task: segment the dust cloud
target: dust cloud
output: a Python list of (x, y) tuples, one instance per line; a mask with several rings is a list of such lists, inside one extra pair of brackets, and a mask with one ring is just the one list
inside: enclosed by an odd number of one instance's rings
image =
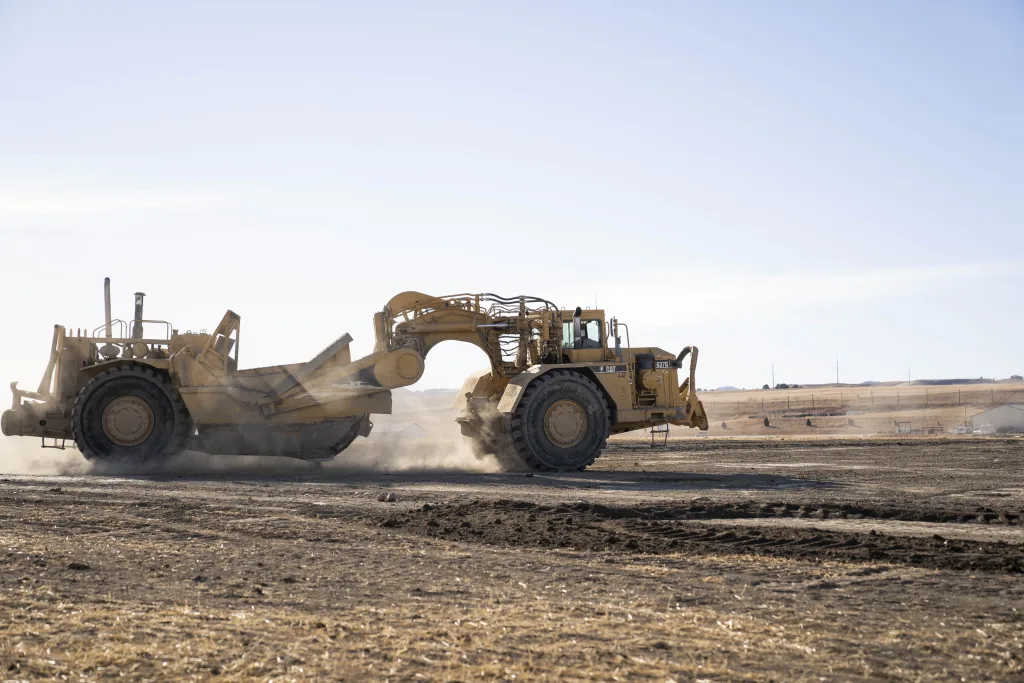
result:
[(346, 470), (365, 470), (390, 473), (439, 471), (446, 472), (472, 472), (476, 473), (499, 472), (500, 468), (494, 456), (478, 456), (474, 454), (468, 440), (461, 435), (458, 425), (453, 423), (448, 425), (437, 425), (421, 437), (406, 438), (401, 435), (374, 435), (356, 442), (334, 460), (326, 465), (325, 469)]
[(258, 477), (320, 475), (332, 478), (361, 474), (433, 473), (489, 473), (502, 471), (494, 456), (476, 456), (454, 420), (455, 412), (442, 400), (419, 400), (413, 392), (403, 392), (403, 414), (370, 416), (376, 426), (368, 438), (360, 438), (332, 460), (319, 465), (284, 457), (211, 455), (199, 452), (187, 451), (164, 462), (145, 464), (88, 462), (69, 440), (66, 450), (42, 449), (38, 439), (26, 437), (0, 437), (0, 474), (23, 475), (167, 475), (174, 476), (197, 475), (252, 476)]
[(10, 437), (0, 436), (0, 474), (41, 475), (74, 475), (88, 473), (93, 467), (74, 446), (73, 442), (68, 442), (65, 449), (41, 448), (41, 439), (26, 437)]
[[(338, 474), (459, 472), (464, 473), (485, 473), (502, 471), (493, 456), (476, 456), (456, 425), (452, 425), (447, 433), (422, 435), (416, 438), (383, 437), (373, 434), (365, 439), (359, 439), (334, 459), (319, 466), (303, 461), (285, 457), (212, 455), (188, 450), (162, 463), (144, 464), (89, 462), (71, 445), (65, 450), (44, 449), (24, 438), (5, 437), (0, 448), (0, 474), (23, 475), (123, 475), (146, 474), (183, 475), (210, 474), (268, 476), (290, 476), (317, 472)], [(12, 446), (13, 441), (23, 442)]]

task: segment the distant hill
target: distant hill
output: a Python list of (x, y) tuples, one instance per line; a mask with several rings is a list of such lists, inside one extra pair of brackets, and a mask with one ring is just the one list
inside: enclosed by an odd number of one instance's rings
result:
[(1006, 382), (1014, 380), (997, 380), (986, 378), (976, 378), (974, 379), (924, 379), (909, 381), (866, 381), (859, 383), (839, 383), (831, 382), (827, 383), (790, 385), (805, 389), (851, 388), (892, 387), (901, 386), (905, 387), (916, 386), (938, 386), (961, 385), (993, 384), (1000, 382)]
[(991, 384), (995, 383), (995, 379), (980, 378), (975, 379), (947, 379), (925, 380), (916, 380), (910, 383), (913, 386), (936, 386), (949, 385), (972, 384)]

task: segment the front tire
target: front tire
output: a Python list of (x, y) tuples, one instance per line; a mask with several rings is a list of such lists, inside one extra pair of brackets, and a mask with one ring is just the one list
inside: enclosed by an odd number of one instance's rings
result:
[(610, 417), (607, 403), (596, 384), (584, 375), (567, 370), (553, 370), (530, 383), (509, 420), (511, 442), (519, 457), (532, 469), (546, 471), (564, 471), (583, 470), (595, 461), (605, 446), (610, 430)]
[(166, 374), (146, 365), (134, 363), (114, 367), (99, 374), (85, 385), (76, 398), (72, 415), (73, 434), (78, 448), (88, 460), (143, 463), (172, 456), (183, 450), (193, 426), (185, 404)]

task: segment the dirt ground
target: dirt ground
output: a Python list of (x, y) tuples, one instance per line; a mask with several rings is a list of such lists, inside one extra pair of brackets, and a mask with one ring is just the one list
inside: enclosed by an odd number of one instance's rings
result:
[[(903, 433), (948, 434), (959, 427), (984, 428), (984, 419), (975, 424), (975, 415), (999, 405), (1024, 402), (1024, 382), (1004, 380), (996, 383), (952, 384), (931, 385), (920, 382), (872, 386), (808, 387), (765, 390), (709, 391), (698, 393), (709, 417), (711, 434), (720, 436), (787, 435), (819, 436), (826, 435), (896, 435), (898, 425)], [(762, 421), (767, 417), (770, 423), (766, 429)]]
[[(719, 680), (1024, 680), (1024, 439), (934, 438), (757, 439), (681, 438), (657, 449), (640, 440), (615, 440), (591, 471), (563, 475), (459, 473), (436, 468), (390, 474), (344, 463), (321, 470), (240, 458), (208, 469), (200, 461), (150, 474), (0, 475), (0, 666), (9, 680), (183, 679), (190, 680)], [(396, 493), (397, 503), (377, 501), (386, 492)]]

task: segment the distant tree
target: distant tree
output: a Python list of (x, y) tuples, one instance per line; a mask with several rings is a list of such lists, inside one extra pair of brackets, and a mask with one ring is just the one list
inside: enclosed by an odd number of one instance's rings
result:
[(780, 383), (776, 385), (777, 390), (778, 389), (787, 389), (792, 388), (791, 386), (785, 383)]
[(767, 383), (765, 384), (764, 384), (762, 388), (763, 390), (767, 390), (771, 388), (770, 387)]
[(1022, 376), (1018, 374), (1013, 374), (1015, 375), (1011, 375), (1010, 379), (1019, 381), (1024, 380), (1024, 376)]

